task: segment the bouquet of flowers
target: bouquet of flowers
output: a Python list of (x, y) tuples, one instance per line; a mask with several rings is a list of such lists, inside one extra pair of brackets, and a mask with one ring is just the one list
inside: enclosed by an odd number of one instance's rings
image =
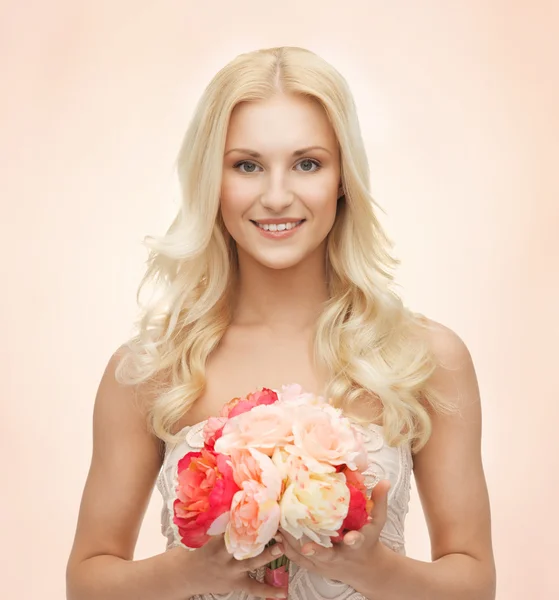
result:
[[(213, 536), (223, 534), (227, 550), (238, 560), (258, 556), (268, 545), (272, 544), (280, 526), (297, 539), (311, 540), (325, 547), (341, 541), (346, 531), (359, 529), (366, 524), (373, 501), (368, 497), (362, 473), (367, 467), (367, 455), (360, 433), (342, 413), (319, 396), (303, 392), (299, 385), (282, 386), (280, 393), (264, 388), (240, 398), (234, 398), (223, 407), (218, 416), (209, 418), (203, 430), (204, 446), (200, 451), (187, 453), (178, 463), (173, 520), (179, 532), (181, 543), (188, 548), (199, 548)], [(266, 565), (265, 581), (271, 585), (288, 589), (289, 560), (283, 556)]]

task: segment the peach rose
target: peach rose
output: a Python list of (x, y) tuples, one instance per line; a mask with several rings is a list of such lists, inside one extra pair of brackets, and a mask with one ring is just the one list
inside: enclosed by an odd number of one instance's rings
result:
[(279, 470), (270, 457), (256, 450), (250, 448), (248, 449), (232, 449), (230, 455), (234, 481), (241, 488), (243, 488), (244, 483), (253, 481), (260, 484), (267, 489), (270, 497), (277, 500), (281, 492), (282, 478)]
[(267, 488), (255, 481), (245, 480), (242, 489), (233, 496), (229, 518), (225, 533), (224, 539), (228, 552), (233, 555), (236, 559), (241, 560), (259, 555), (278, 530), (280, 518), (280, 507), (276, 499), (271, 497)]
[[(341, 410), (325, 404), (319, 407), (298, 407), (297, 412), (293, 420), (293, 446), (287, 450), (299, 455), (307, 462), (312, 471), (321, 472), (335, 471), (339, 465), (347, 465), (350, 469), (364, 471), (367, 467), (367, 452), (361, 435), (348, 419), (342, 415)], [(324, 466), (333, 466), (332, 470)]]
[(228, 420), (223, 429), (222, 436), (216, 441), (215, 448), (218, 453), (230, 454), (233, 449), (240, 449), (253, 448), (271, 457), (275, 447), (291, 442), (293, 438), (292, 431), (292, 415), (278, 403), (268, 405), (262, 405), (256, 406), (249, 411)]
[(348, 512), (350, 497), (350, 492), (343, 473), (332, 473), (324, 474), (310, 473), (306, 481), (297, 483), (293, 482), (288, 485), (280, 501), (281, 515), (281, 527), (297, 539), (301, 539), (304, 535), (324, 547), (332, 547), (331, 537), (335, 537), (340, 529)]
[(285, 447), (276, 447), (272, 456), (272, 461), (276, 467), (282, 479), (287, 480), (287, 484), (294, 482), (302, 485), (309, 478), (309, 468), (305, 463), (301, 456), (296, 453), (296, 449), (290, 445), (286, 445)]

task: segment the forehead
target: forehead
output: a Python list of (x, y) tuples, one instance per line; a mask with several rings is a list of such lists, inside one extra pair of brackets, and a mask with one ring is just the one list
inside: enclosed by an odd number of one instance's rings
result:
[(322, 106), (315, 100), (300, 96), (279, 94), (269, 99), (251, 102), (244, 102), (236, 106), (231, 114), (226, 141), (226, 149), (240, 145), (264, 152), (284, 147), (291, 152), (293, 146), (321, 145), (334, 150), (337, 145), (335, 133)]

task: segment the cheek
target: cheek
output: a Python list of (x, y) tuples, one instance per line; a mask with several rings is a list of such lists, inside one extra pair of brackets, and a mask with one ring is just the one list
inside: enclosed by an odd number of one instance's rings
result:
[(335, 192), (323, 193), (316, 193), (312, 196), (307, 198), (307, 205), (314, 217), (315, 222), (319, 223), (327, 229), (331, 227), (335, 219), (337, 208), (337, 196)]
[(334, 221), (337, 210), (339, 171), (332, 169), (326, 169), (314, 178), (309, 177), (304, 186), (301, 187), (301, 198), (315, 219), (326, 227)]
[(243, 216), (250, 206), (250, 196), (245, 186), (241, 185), (230, 180), (224, 180), (221, 189), (220, 204), (223, 220), (227, 226), (233, 225), (235, 220)]

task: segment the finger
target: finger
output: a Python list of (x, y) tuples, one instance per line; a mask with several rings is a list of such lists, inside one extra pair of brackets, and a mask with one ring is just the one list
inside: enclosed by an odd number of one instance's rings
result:
[(315, 561), (328, 562), (334, 560), (336, 557), (336, 549), (333, 547), (327, 548), (313, 542), (305, 543), (300, 550), (302, 555)]
[(371, 493), (371, 498), (374, 504), (370, 514), (373, 524), (380, 524), (382, 527), (386, 521), (388, 501), (388, 494), (391, 484), (389, 480), (382, 480), (376, 484)]
[[(289, 560), (306, 569), (313, 568), (314, 564), (310, 559), (314, 558), (312, 556), (306, 557), (301, 552), (301, 543), (294, 538), (295, 542), (296, 546), (291, 546), (285, 539), (282, 543), (284, 550), (284, 554)], [(283, 538), (285, 534), (281, 534)]]
[(348, 547), (352, 550), (360, 549), (363, 545), (366, 539), (364, 534), (359, 531), (352, 530), (345, 534), (343, 539), (344, 547)]
[(284, 588), (273, 587), (264, 583), (261, 583), (254, 579), (247, 576), (246, 582), (243, 586), (243, 589), (251, 595), (262, 598), (287, 598), (287, 590)]
[(224, 538), (224, 534), (219, 534), (211, 537), (210, 536), (210, 540), (204, 545), (209, 551), (211, 549), (212, 553), (226, 553), (228, 554)]
[(287, 544), (298, 551), (300, 551), (301, 545), (300, 540), (299, 540), (281, 528), (279, 530), (279, 534), (286, 544)]
[(238, 561), (238, 564), (241, 571), (251, 571), (266, 565), (284, 554), (284, 547), (280, 544), (275, 544), (264, 549), (262, 553), (255, 557)]
[(343, 539), (344, 549), (351, 550), (357, 550), (363, 547), (369, 538), (377, 538), (387, 519), (388, 494), (391, 484), (389, 480), (381, 480), (372, 490), (371, 495), (371, 499), (373, 506), (371, 510), (368, 523), (359, 530), (353, 530), (346, 533)]

